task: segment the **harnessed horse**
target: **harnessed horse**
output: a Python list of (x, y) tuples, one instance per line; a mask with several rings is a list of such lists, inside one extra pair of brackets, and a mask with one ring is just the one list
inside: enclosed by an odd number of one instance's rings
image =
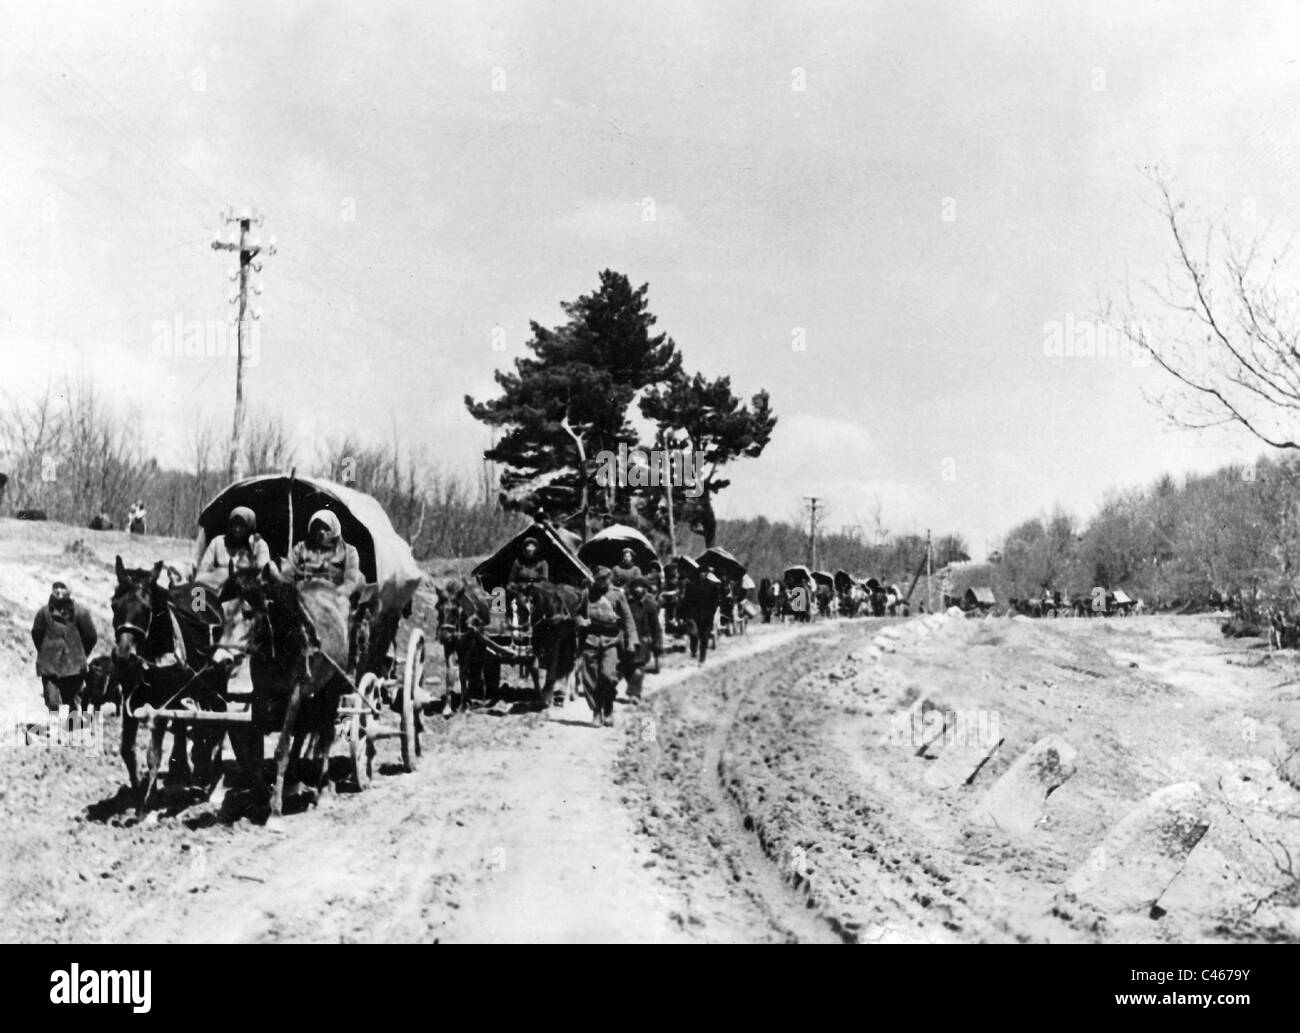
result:
[(437, 589), (438, 639), (444, 650), (446, 677), (445, 691), (450, 709), (458, 709), (472, 698), (485, 698), (496, 693), (499, 680), (499, 668), (488, 663), (488, 649), (481, 631), (489, 624), (491, 600), (487, 593), (473, 580), (453, 581)]
[(270, 823), (277, 824), (282, 815), (285, 782), (291, 754), (297, 760), (309, 735), (313, 741), (312, 752), (321, 765), (314, 789), (317, 803), (326, 801), (332, 792), (328, 769), (329, 752), (335, 733), (340, 696), (353, 690), (345, 671), (349, 660), (349, 626), (347, 601), (339, 596), (331, 582), (309, 581), (299, 586), (285, 583), (268, 568), (261, 571), (233, 571), (220, 596), (225, 613), (220, 647), (232, 655), (248, 655), (253, 686), (253, 725), (258, 729), (278, 724), (281, 729), (275, 753), (276, 778), (270, 796)]
[[(583, 612), (584, 592), (572, 586), (547, 582), (535, 582), (511, 587), (510, 594), (515, 601), (522, 600), (525, 604), (530, 626), (535, 668), (544, 674), (540, 685), (534, 683), (543, 709), (564, 704), (564, 691), (555, 692), (555, 684), (572, 678), (579, 656), (577, 617)], [(573, 684), (570, 679), (570, 700), (573, 698)]]
[[(221, 695), (229, 675), (211, 663), (211, 647), (200, 635), (197, 623), (173, 606), (169, 592), (157, 583), (164, 566), (161, 560), (151, 569), (126, 569), (119, 555), (115, 564), (117, 583), (111, 602), (114, 638), (113, 675), (121, 690), (122, 734), (120, 752), (126, 766), (132, 790), (142, 791), (136, 810), (141, 818), (145, 815), (161, 762), (162, 742), (170, 722), (156, 718), (147, 754), (147, 771), (143, 786), (139, 777), (135, 743), (140, 719), (134, 715), (138, 707), (165, 709), (188, 700), (200, 700), (210, 706), (222, 708)], [(220, 779), (221, 732), (194, 733), (196, 767), (206, 797), (211, 797)], [(174, 727), (172, 766), (189, 774), (185, 754), (188, 735), (183, 723)]]

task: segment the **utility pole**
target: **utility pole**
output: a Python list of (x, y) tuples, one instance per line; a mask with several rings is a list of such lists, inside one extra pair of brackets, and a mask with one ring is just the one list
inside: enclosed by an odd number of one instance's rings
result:
[(666, 429), (661, 434), (661, 462), (664, 468), (660, 474), (665, 491), (667, 507), (667, 521), (671, 547), (672, 559), (677, 559), (677, 546), (675, 534), (673, 487), (672, 483), (670, 450), (672, 446), (672, 441)]
[(817, 513), (820, 497), (804, 496), (809, 504), (810, 514), (811, 566), (813, 570), (818, 569), (817, 564)]
[[(233, 427), (228, 464), (228, 477), (233, 481), (237, 477), (243, 426), (244, 404), (243, 383), (246, 322), (250, 266), (254, 272), (260, 272), (262, 267), (257, 257), (263, 250), (259, 237), (249, 238), (250, 228), (255, 221), (259, 229), (265, 220), (260, 212), (255, 218), (247, 209), (236, 216), (231, 208), (219, 215), (223, 222), (232, 228), (229, 233), (231, 240), (223, 241), (219, 230), (211, 244), (214, 250), (238, 252), (240, 261), (238, 269), (232, 271), (229, 278), (238, 283), (238, 293), (227, 298), (231, 304), (237, 304), (237, 322), (236, 387)], [(265, 252), (269, 255), (276, 254), (276, 241), (272, 237)], [(260, 309), (253, 309), (253, 319), (261, 319)], [(259, 283), (252, 286), (255, 294), (260, 294), (262, 289)], [(238, 225), (237, 238), (234, 229)]]
[[(484, 455), (484, 506), (491, 506), (492, 492), (497, 481), (495, 463)], [(497, 443), (497, 427), (494, 425), (489, 427), (490, 433), (490, 450), (495, 450)]]
[(932, 582), (932, 560), (931, 531), (927, 527), (926, 548), (927, 586), (927, 613), (934, 613)]

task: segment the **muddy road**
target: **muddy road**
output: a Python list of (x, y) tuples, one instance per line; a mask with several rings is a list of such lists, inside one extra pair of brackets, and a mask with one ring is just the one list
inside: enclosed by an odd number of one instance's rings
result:
[[(1124, 621), (951, 621), (925, 629), (919, 621), (849, 621), (762, 627), (725, 645), (703, 670), (674, 653), (641, 707), (620, 703), (615, 729), (594, 729), (581, 699), (548, 715), (475, 713), (427, 720), (420, 771), (400, 774), (395, 741), (382, 742), (373, 787), (364, 794), (342, 791), (328, 807), (291, 811), (281, 833), (265, 829), (245, 796), (230, 796), (221, 810), (172, 794), (156, 823), (136, 825), (123, 805), (113, 720), (102, 744), (78, 748), (8, 743), (0, 762), (0, 941), (104, 942), (651, 941), (662, 942), (1143, 941), (1300, 938), (1300, 884), (1281, 859), (1300, 856), (1293, 754), (1298, 737), (1295, 659), (1266, 655), (1257, 642), (1225, 642), (1205, 619), (1145, 618)], [(1210, 829), (1162, 897), (1159, 915), (1100, 915), (1062, 902), (1061, 886), (1114, 824), (1155, 788), (1191, 778), (1212, 799)], [(997, 714), (1000, 744), (968, 784), (937, 788), (928, 772), (936, 763), (897, 737), (898, 714), (935, 695)], [(1044, 734), (1062, 734), (1078, 752), (1078, 773), (1055, 792), (1033, 831), (1018, 835), (972, 822), (975, 804), (1018, 755)]]

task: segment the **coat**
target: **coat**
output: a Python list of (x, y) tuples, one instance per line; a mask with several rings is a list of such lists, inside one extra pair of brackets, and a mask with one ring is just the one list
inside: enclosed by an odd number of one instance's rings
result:
[(208, 545), (195, 571), (195, 579), (215, 589), (221, 587), (229, 575), (229, 565), (233, 560), (237, 566), (246, 564), (259, 571), (272, 562), (269, 546), (260, 535), (253, 533), (245, 544), (232, 549), (226, 535), (218, 535)]
[(616, 565), (612, 570), (612, 583), (615, 588), (625, 589), (632, 580), (642, 577), (642, 573), (638, 565), (634, 564), (630, 566)]
[(628, 650), (634, 657), (637, 662), (643, 663), (647, 661), (651, 654), (661, 654), (663, 650), (663, 634), (658, 605), (652, 596), (644, 595), (640, 600), (629, 596), (627, 600), (631, 610), (639, 641), (639, 646), (634, 646)]
[(508, 579), (510, 583), (533, 583), (549, 581), (549, 570), (547, 560), (539, 558), (529, 563), (520, 558), (513, 562)]
[(47, 603), (37, 614), (30, 633), (37, 650), (36, 671), (39, 677), (60, 678), (86, 674), (88, 668), (86, 660), (99, 638), (88, 611), (72, 602), (70, 611), (61, 611)]
[(302, 581), (315, 578), (328, 581), (335, 585), (341, 594), (350, 596), (364, 586), (364, 577), (360, 571), (359, 554), (355, 547), (339, 539), (334, 545), (323, 549), (316, 548), (304, 541), (296, 543), (281, 566), (282, 575), (289, 581)]
[(593, 644), (607, 645), (617, 641), (621, 635), (624, 648), (635, 650), (639, 642), (639, 638), (634, 618), (627, 598), (619, 589), (611, 587), (598, 598), (592, 599), (588, 592), (583, 604), (583, 614), (591, 624), (585, 629), (585, 640)]

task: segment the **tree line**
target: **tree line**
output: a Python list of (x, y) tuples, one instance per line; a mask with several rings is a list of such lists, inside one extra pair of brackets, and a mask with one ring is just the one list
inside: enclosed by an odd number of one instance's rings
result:
[[(227, 429), (202, 418), (186, 429), (186, 460), (183, 469), (162, 466), (141, 437), (138, 412), (107, 405), (92, 380), (68, 378), (32, 399), (8, 398), (0, 408), (0, 472), (7, 476), (0, 494), (0, 515), (13, 516), (22, 511), (39, 511), (48, 519), (86, 528), (102, 511), (116, 528), (124, 528), (127, 511), (138, 499), (147, 507), (148, 533), (189, 539), (195, 534), (198, 514), (227, 484)], [(252, 474), (297, 472), (337, 481), (344, 479), (344, 460), (356, 488), (375, 497), (418, 558), (473, 556), (489, 553), (525, 522), (519, 515), (502, 511), (485, 481), (444, 471), (421, 450), (402, 449), (401, 443), (367, 444), (350, 435), (324, 441), (313, 456), (301, 454), (280, 417), (255, 409), (249, 413), (242, 444), (241, 469)]]

